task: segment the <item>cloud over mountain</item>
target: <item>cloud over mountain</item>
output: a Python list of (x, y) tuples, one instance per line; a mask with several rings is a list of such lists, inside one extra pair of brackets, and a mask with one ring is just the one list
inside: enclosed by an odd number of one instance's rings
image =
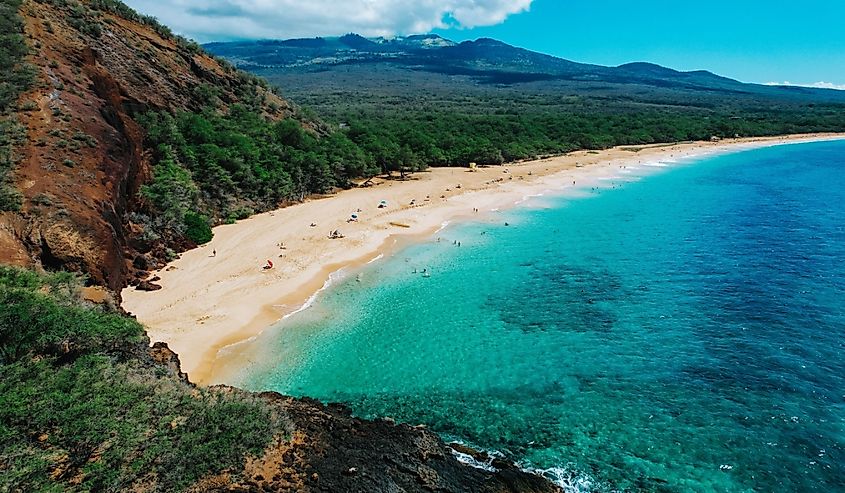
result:
[(794, 86), (815, 88), (828, 89), (841, 90), (845, 91), (845, 84), (834, 84), (836, 83), (822, 81), (813, 83), (794, 83), (787, 81), (782, 82), (769, 82), (765, 85), (780, 86)]
[(128, 4), (142, 13), (155, 16), (178, 32), (203, 42), (213, 40), (247, 38), (281, 38), (308, 37), (356, 32), (368, 36), (425, 33), (437, 28), (452, 26), (471, 28), (502, 23), (508, 16), (529, 10), (532, 0), (264, 0), (175, 0), (168, 2), (157, 0), (126, 0)]

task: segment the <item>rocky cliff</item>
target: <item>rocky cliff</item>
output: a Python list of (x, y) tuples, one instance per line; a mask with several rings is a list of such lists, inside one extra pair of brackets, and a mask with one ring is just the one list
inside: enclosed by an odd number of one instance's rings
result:
[(138, 189), (152, 176), (149, 154), (144, 147), (144, 134), (134, 117), (145, 111), (197, 111), (209, 104), (209, 88), (213, 88), (215, 103), (223, 108), (234, 103), (249, 103), (262, 109), (267, 118), (278, 119), (292, 116), (292, 106), (272, 93), (263, 82), (215, 60), (194, 44), (176, 36), (150, 18), (140, 16), (116, 1), (24, 0), (19, 8), (24, 38), (30, 52), (24, 61), (34, 68), (35, 81), (17, 102), (17, 118), (26, 135), (15, 148), (16, 162), (10, 178), (21, 195), (20, 210), (0, 214), (0, 261), (12, 264), (81, 271), (89, 275), (92, 283), (119, 291), (134, 274), (132, 263), (139, 252), (131, 240), (133, 228), (127, 214), (140, 207)]

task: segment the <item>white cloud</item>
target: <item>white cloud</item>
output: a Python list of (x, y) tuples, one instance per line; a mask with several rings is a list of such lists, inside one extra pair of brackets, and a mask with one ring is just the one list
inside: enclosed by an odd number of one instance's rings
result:
[(499, 24), (511, 15), (527, 11), (533, 0), (176, 0), (165, 2), (158, 0), (126, 0), (127, 4), (142, 13), (154, 16), (177, 32), (202, 42), (219, 39), (258, 38), (287, 38), (335, 35), (353, 32), (368, 36), (427, 33), (433, 29), (451, 26), (467, 28)]
[(780, 86), (793, 86), (802, 87), (817, 88), (828, 89), (841, 90), (845, 91), (845, 84), (833, 84), (835, 83), (821, 81), (819, 82), (803, 84), (799, 83), (794, 83), (787, 81), (782, 82), (769, 82), (765, 85)]

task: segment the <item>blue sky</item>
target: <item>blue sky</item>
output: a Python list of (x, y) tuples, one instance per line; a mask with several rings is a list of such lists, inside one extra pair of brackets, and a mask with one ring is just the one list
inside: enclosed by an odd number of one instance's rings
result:
[(202, 42), (254, 38), (287, 38), (337, 35), (353, 32), (371, 36), (413, 34), (432, 31), (457, 41), (489, 36), (522, 47), (582, 62), (611, 65), (643, 60), (682, 70), (704, 69), (747, 82), (809, 84), (825, 83), (845, 89), (845, 0), (732, 0), (715, 0), (695, 2), (652, 0), (280, 0), (126, 0), (129, 5), (146, 14), (153, 15), (182, 34)]
[(747, 82), (772, 82), (813, 83), (821, 81), (845, 85), (845, 0), (801, 1), (716, 0), (691, 2), (605, 0), (592, 2), (578, 1), (534, 0), (529, 12), (514, 15), (498, 26), (436, 30), (442, 36), (457, 40), (471, 39), (481, 36), (491, 37), (526, 48), (582, 62), (616, 65), (632, 61), (648, 61), (682, 70), (706, 69)]

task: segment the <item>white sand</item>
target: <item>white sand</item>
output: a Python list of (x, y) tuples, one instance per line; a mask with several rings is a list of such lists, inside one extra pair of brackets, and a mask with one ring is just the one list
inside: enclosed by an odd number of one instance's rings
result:
[[(740, 140), (643, 147), (639, 152), (617, 148), (597, 153), (580, 152), (546, 160), (482, 169), (472, 172), (464, 168), (439, 168), (413, 175), (413, 179), (405, 182), (377, 180), (373, 187), (348, 190), (328, 198), (314, 200), (215, 228), (213, 242), (185, 253), (166, 268), (153, 274), (161, 276), (162, 291), (143, 292), (128, 288), (123, 291), (123, 306), (146, 326), (152, 341), (164, 341), (179, 354), (183, 368), (194, 382), (205, 383), (214, 380), (215, 361), (221, 348), (249, 339), (299, 307), (324, 284), (330, 274), (342, 267), (367, 262), (394, 246), (400, 238), (430, 235), (446, 221), (475, 216), (474, 208), (483, 211), (511, 206), (527, 195), (548, 191), (560, 191), (617, 173), (620, 166), (785, 142), (842, 138), (841, 135), (816, 135)], [(339, 229), (345, 239), (327, 239), (329, 232)], [(359, 222), (345, 222), (360, 208)], [(270, 270), (261, 269), (269, 258), (276, 266)], [(380, 200), (387, 200), (387, 208), (378, 209)]]

